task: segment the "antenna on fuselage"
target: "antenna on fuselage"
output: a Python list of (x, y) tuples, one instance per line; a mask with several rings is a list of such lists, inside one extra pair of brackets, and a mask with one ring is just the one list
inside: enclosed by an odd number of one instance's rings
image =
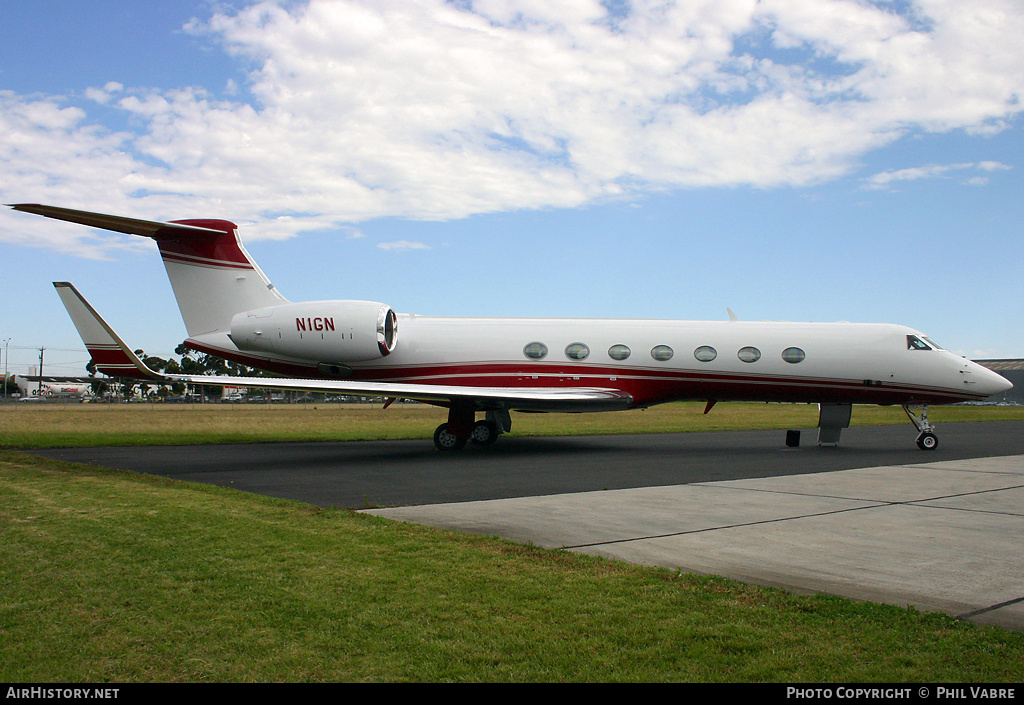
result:
[(729, 319), (732, 322), (736, 322), (740, 320), (732, 310), (732, 309), (727, 307), (727, 311)]

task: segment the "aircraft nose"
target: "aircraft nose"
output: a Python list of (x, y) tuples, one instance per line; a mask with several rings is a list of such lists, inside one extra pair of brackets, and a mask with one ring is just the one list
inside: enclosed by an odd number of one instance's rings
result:
[(975, 363), (971, 376), (975, 378), (979, 390), (990, 396), (1001, 394), (1007, 392), (1015, 386), (1004, 377), (995, 372)]

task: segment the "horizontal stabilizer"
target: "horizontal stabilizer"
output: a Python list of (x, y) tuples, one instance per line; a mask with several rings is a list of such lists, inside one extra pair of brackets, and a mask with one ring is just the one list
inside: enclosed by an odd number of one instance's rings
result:
[(217, 221), (228, 226), (223, 229), (215, 229), (182, 223), (150, 221), (37, 204), (7, 204), (15, 210), (36, 214), (55, 219), (128, 234), (138, 235), (155, 239), (173, 239), (183, 236), (210, 235), (221, 235), (228, 229), (235, 229), (234, 224), (227, 221)]

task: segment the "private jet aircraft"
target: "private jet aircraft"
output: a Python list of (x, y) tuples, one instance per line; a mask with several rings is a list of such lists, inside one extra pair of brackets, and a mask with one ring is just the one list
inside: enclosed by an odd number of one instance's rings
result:
[(16, 204), (13, 209), (156, 240), (187, 330), (186, 347), (280, 375), (276, 378), (162, 375), (146, 367), (69, 282), (54, 284), (99, 370), (107, 375), (204, 384), (345, 393), (417, 400), (448, 408), (448, 420), (436, 429), (433, 442), (440, 451), (459, 450), (468, 442), (487, 446), (512, 427), (510, 412), (589, 412), (632, 409), (678, 400), (706, 400), (705, 414), (719, 401), (797, 402), (819, 404), (819, 444), (835, 444), (850, 421), (852, 404), (901, 405), (918, 431), (917, 445), (924, 450), (936, 449), (939, 441), (927, 416), (928, 405), (984, 399), (1013, 387), (1005, 378), (946, 350), (916, 330), (893, 324), (745, 322), (734, 319), (719, 322), (617, 319), (453, 318), (398, 314), (383, 302), (332, 300), (292, 303), (279, 293), (242, 246), (235, 224), (225, 220), (148, 221), (35, 204)]

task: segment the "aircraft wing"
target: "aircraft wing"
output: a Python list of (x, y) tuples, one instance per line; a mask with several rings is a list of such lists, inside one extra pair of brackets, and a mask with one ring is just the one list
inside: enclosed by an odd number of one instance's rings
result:
[(121, 339), (70, 282), (54, 282), (55, 287), (99, 371), (110, 376), (135, 378), (157, 382), (184, 382), (188, 384), (336, 393), (416, 400), (448, 406), (468, 406), (478, 410), (501, 409), (532, 411), (559, 411), (572, 412), (618, 410), (629, 408), (634, 401), (630, 395), (619, 390), (603, 388), (557, 388), (481, 387), (392, 382), (381, 382), (263, 377), (180, 375), (161, 374), (149, 368)]

